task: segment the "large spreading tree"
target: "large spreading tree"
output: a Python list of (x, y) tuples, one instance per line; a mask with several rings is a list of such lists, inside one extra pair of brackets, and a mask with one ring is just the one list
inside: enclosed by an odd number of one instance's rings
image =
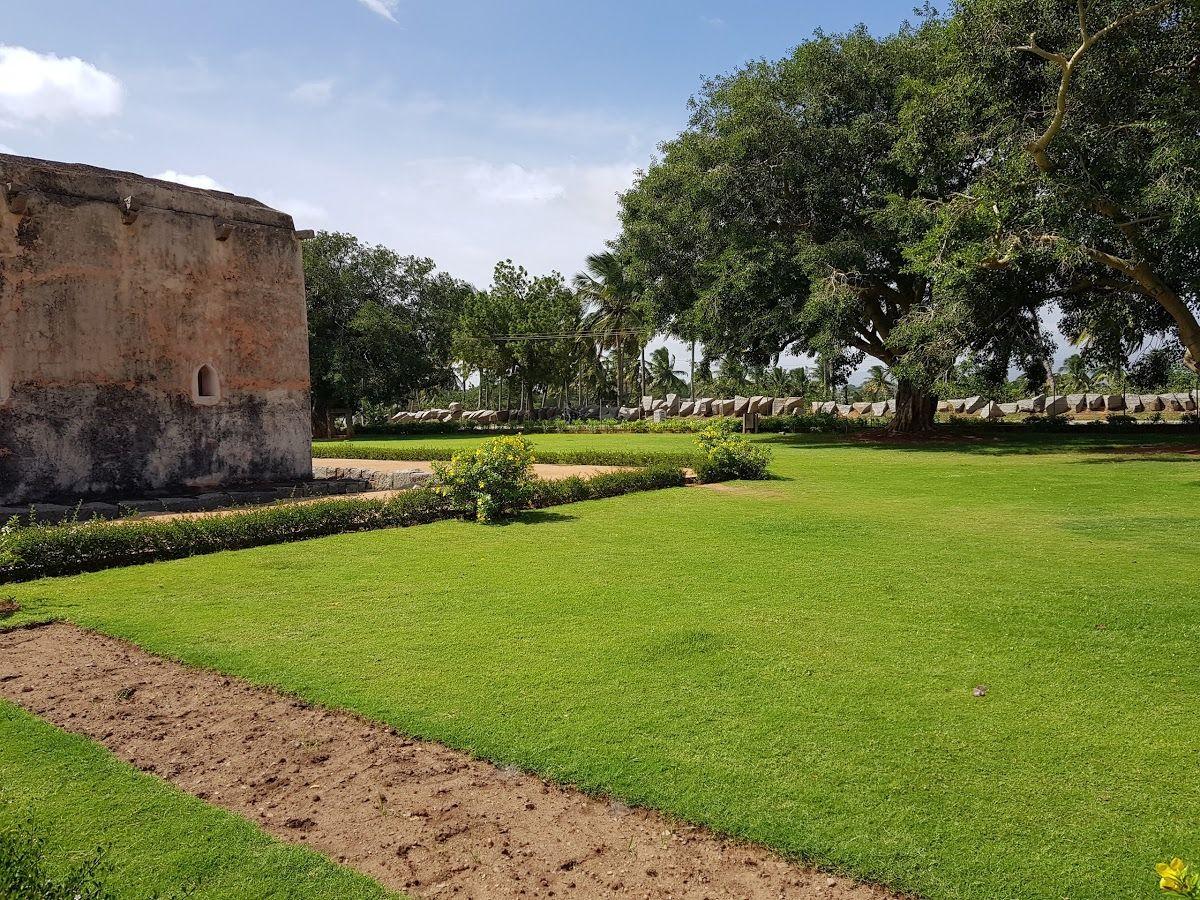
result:
[[(933, 425), (933, 383), (968, 342), (963, 326), (999, 308), (1020, 304), (1019, 296), (991, 272), (979, 270), (977, 287), (951, 309), (939, 303), (933, 271), (907, 252), (924, 238), (940, 201), (968, 188), (976, 162), (955, 126), (935, 134), (913, 127), (913, 105), (928, 111), (926, 86), (938, 83), (945, 58), (945, 23), (935, 18), (880, 40), (861, 28), (842, 36), (817, 35), (779, 63), (760, 62), (708, 83), (693, 103), (690, 125), (622, 198), (623, 232), (619, 244), (628, 272), (656, 313), (656, 325), (671, 331), (680, 320), (714, 353), (763, 365), (787, 350), (831, 359), (860, 352), (891, 368), (897, 375), (897, 429), (919, 430)], [(1029, 330), (1014, 312), (1004, 323)], [(988, 321), (982, 331), (992, 336), (997, 324)]]

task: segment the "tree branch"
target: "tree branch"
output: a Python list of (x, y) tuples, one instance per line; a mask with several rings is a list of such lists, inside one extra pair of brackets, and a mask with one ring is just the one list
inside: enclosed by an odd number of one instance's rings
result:
[(1081, 38), (1081, 43), (1068, 59), (1064, 54), (1046, 51), (1037, 45), (1035, 33), (1031, 33), (1029, 44), (1014, 49), (1031, 53), (1058, 66), (1062, 73), (1055, 101), (1055, 110), (1050, 122), (1043, 133), (1026, 147), (1039, 169), (1048, 173), (1054, 168), (1047, 149), (1060, 132), (1066, 118), (1071, 81), (1076, 67), (1090, 48), (1106, 35), (1137, 17), (1165, 9), (1173, 0), (1164, 0), (1133, 11), (1114, 20), (1094, 34), (1088, 34), (1086, 0), (1077, 0)]

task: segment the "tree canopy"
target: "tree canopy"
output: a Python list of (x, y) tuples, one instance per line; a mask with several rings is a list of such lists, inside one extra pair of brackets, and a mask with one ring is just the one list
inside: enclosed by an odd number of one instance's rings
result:
[(1053, 344), (1041, 321), (1047, 304), (1058, 303), (1067, 335), (1104, 351), (1118, 368), (1147, 336), (1173, 325), (1185, 347), (1200, 352), (1194, 312), (1200, 275), (1200, 159), (1196, 6), (1183, 0), (1141, 5), (1115, 0), (961, 0), (944, 19), (926, 9), (919, 23), (882, 38), (859, 28), (838, 37), (819, 33), (781, 61), (756, 63), (707, 83), (692, 103), (692, 119), (623, 197), (620, 250), (627, 278), (650, 303), (657, 328), (698, 335), (709, 351), (761, 364), (788, 350), (829, 359), (855, 351), (888, 366), (897, 381), (897, 428), (922, 428), (933, 421), (928, 394), (965, 353), (1003, 382), (1015, 364), (1035, 383), (1047, 375)]
[(322, 232), (302, 245), (307, 297), (314, 429), (317, 434), (329, 434), (332, 410), (341, 408), (358, 411), (364, 403), (391, 404), (415, 388), (443, 383), (452, 376), (451, 338), (463, 306), (472, 291), (468, 284), (436, 271), (432, 260), (398, 254), (388, 248), (368, 245), (347, 234)]

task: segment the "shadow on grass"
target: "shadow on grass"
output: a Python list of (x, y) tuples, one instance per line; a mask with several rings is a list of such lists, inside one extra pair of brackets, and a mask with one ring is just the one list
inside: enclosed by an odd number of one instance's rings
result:
[[(893, 435), (882, 431), (856, 432), (841, 434), (795, 434), (759, 436), (757, 440), (771, 445), (804, 450), (829, 449), (866, 449), (931, 453), (943, 452), (1001, 456), (1010, 455), (1044, 455), (1086, 453), (1111, 453), (1121, 455), (1111, 461), (1161, 460), (1163, 455), (1173, 457), (1168, 461), (1188, 461), (1188, 457), (1175, 459), (1179, 454), (1200, 453), (1200, 434), (1193, 430), (1183, 433), (1168, 433), (1158, 430), (1151, 433), (1090, 431), (1078, 434), (1050, 431), (1018, 431), (1015, 427), (995, 426), (986, 430), (937, 429), (926, 435)], [(1200, 462), (1200, 454), (1190, 459)]]
[(504, 527), (515, 525), (534, 525), (567, 522), (577, 520), (576, 516), (548, 510), (533, 510), (522, 513), (513, 519), (498, 524)]

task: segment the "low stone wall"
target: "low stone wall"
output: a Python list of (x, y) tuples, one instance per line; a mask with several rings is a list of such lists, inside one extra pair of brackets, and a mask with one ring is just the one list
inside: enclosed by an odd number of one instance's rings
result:
[(323, 466), (317, 463), (314, 467), (314, 475), (317, 479), (338, 480), (349, 480), (366, 483), (370, 490), (405, 490), (420, 486), (432, 480), (432, 473), (418, 469), (394, 471), (382, 471), (372, 468)]

